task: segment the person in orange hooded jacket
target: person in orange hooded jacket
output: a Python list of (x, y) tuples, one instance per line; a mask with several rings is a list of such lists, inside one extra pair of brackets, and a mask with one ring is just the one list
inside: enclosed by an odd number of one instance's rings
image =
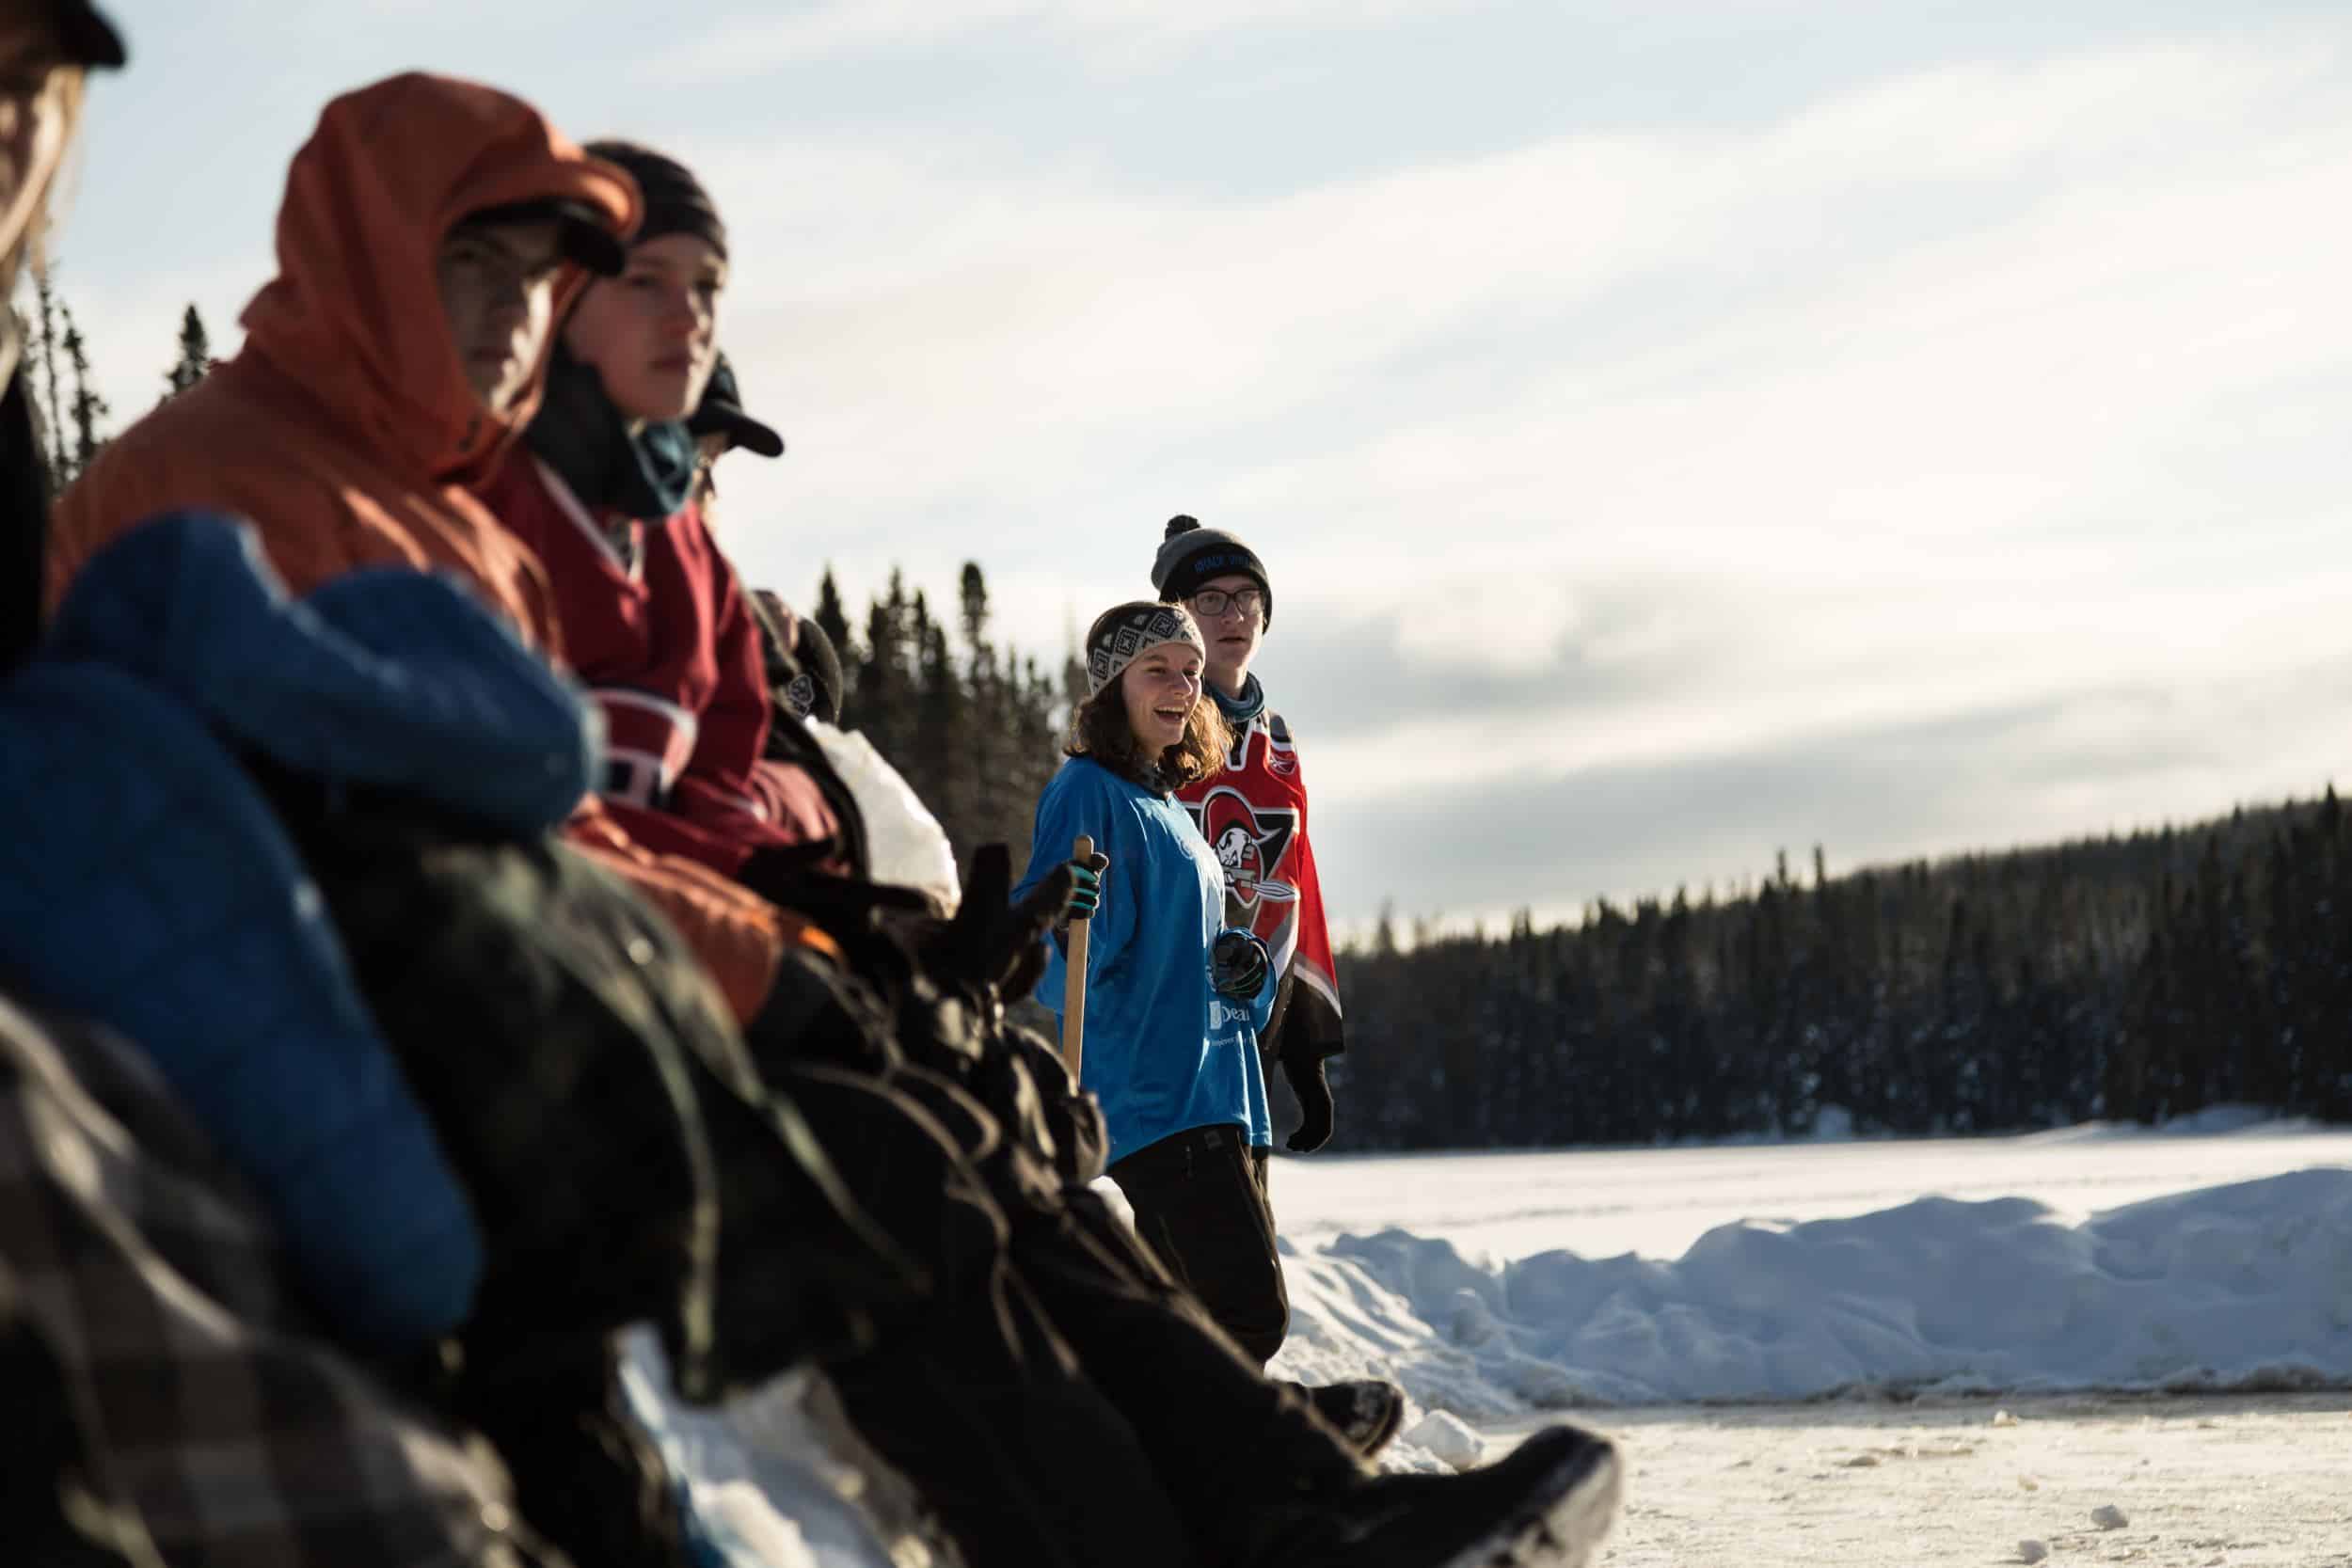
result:
[[(273, 565), (296, 594), (360, 565), (399, 564), (454, 572), (547, 656), (563, 661), (557, 613), (543, 567), (468, 491), (494, 471), (537, 408), (553, 326), (596, 270), (616, 272), (643, 203), (626, 171), (581, 152), (527, 103), (486, 86), (406, 72), (333, 100), (292, 165), (278, 226), (278, 276), (254, 297), (241, 319), (248, 336), (238, 356), (118, 436), (56, 505), (44, 597), (53, 608), (82, 563), (114, 537), (168, 507), (215, 507), (251, 518)], [(637, 846), (591, 799), (571, 824), (571, 837), (669, 916), (704, 960), (739, 1020), (757, 1012), (787, 939), (822, 940), (704, 865)]]

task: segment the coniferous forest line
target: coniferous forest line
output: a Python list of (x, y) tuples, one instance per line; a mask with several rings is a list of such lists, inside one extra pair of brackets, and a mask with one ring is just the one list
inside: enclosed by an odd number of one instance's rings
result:
[[(1826, 876), (1778, 873), (1735, 897), (1593, 903), (1580, 923), (1539, 931), (1523, 916), (1503, 935), (1427, 935), (1402, 946), (1385, 918), (1373, 941), (1339, 955), (1350, 1049), (1329, 1070), (1340, 1106), (1334, 1150), (1621, 1144), (1808, 1132), (1826, 1117), (1865, 1132), (1975, 1133), (2105, 1119), (2159, 1120), (2237, 1101), (2336, 1121), (2352, 1120), (2352, 831), (2331, 788), (2319, 801), (2246, 810), (2203, 825)], [(1034, 803), (1058, 763), (1064, 721), (1084, 677), (1066, 655), (1046, 666), (993, 641), (982, 569), (964, 564), (954, 607), (943, 614), (897, 573), (854, 624), (829, 572), (801, 609), (824, 627), (843, 657), (845, 724), (863, 731), (940, 817), (962, 863), (979, 844), (1003, 839), (1025, 864)], [(90, 388), (85, 343), (69, 306), (41, 273), (24, 325), (40, 455), (56, 484), (70, 481), (104, 443), (108, 404)], [(210, 368), (209, 341), (193, 305), (183, 315), (160, 395), (186, 390)], [(1279, 1130), (1291, 1125), (1287, 1086), (1269, 1073)]]
[(1347, 1148), (1369, 1149), (1630, 1143), (1808, 1132), (1825, 1113), (1864, 1132), (1967, 1133), (2062, 1125), (2096, 1117), (2153, 1122), (2240, 1101), (2331, 1120), (2352, 1120), (2352, 831), (2331, 788), (2320, 802), (2243, 811), (2209, 824), (1821, 878), (1791, 879), (1786, 866), (1755, 892), (1724, 902), (1597, 903), (1577, 927), (1438, 940), (1405, 950), (1384, 937), (1340, 958), (1351, 1048), (1331, 1072)]

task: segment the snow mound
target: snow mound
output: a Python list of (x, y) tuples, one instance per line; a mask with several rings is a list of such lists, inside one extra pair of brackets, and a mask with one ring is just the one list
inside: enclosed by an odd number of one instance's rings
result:
[(1852, 1113), (1845, 1107), (1833, 1104), (1824, 1104), (1819, 1108), (1807, 1135), (1815, 1141), (1849, 1141), (1856, 1137), (1855, 1119)]
[(829, 1411), (813, 1377), (799, 1370), (786, 1374), (749, 1396), (709, 1409), (689, 1405), (675, 1396), (657, 1336), (640, 1328), (625, 1337), (622, 1386), (638, 1418), (660, 1449), (674, 1477), (683, 1478), (692, 1520), (725, 1568), (934, 1568), (940, 1560), (919, 1530), (901, 1519), (892, 1489), (902, 1486)]
[(1274, 1374), (1312, 1382), (1375, 1374), (1397, 1380), (1419, 1405), (1476, 1420), (1538, 1410), (1613, 1403), (1805, 1400), (1847, 1392), (1965, 1393), (2298, 1387), (2352, 1384), (2352, 1170), (2316, 1168), (2139, 1202), (2075, 1223), (2025, 1197), (1969, 1202), (1931, 1196), (1860, 1216), (1786, 1224), (1741, 1222), (1709, 1229), (1677, 1261), (1548, 1252), (1502, 1264), (1468, 1260), (1450, 1243), (1396, 1230), (1341, 1237), (1317, 1251), (1284, 1248), (1294, 1325)]
[(1399, 1441), (1427, 1451), (1456, 1471), (1466, 1470), (1483, 1462), (1486, 1449), (1485, 1438), (1458, 1418), (1445, 1411), (1432, 1412), (1400, 1436)]

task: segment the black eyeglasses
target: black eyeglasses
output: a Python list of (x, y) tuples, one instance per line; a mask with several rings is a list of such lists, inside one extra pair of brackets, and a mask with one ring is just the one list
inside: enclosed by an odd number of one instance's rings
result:
[(1230, 608), (1237, 611), (1246, 619), (1255, 619), (1263, 610), (1264, 599), (1262, 591), (1250, 589), (1231, 593), (1214, 589), (1204, 589), (1191, 596), (1188, 602), (1198, 613), (1208, 618), (1217, 618), (1224, 615)]

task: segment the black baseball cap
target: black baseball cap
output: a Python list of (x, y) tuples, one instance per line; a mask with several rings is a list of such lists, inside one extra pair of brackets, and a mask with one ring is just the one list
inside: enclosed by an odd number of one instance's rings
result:
[(126, 64), (127, 55), (118, 31), (88, 0), (51, 0), (52, 16), (65, 60), (89, 69), (119, 69)]
[(689, 433), (694, 436), (725, 436), (731, 447), (744, 447), (767, 458), (780, 457), (786, 450), (786, 440), (774, 428), (750, 415), (743, 407), (739, 386), (723, 353), (718, 358), (699, 404), (687, 421)]
[(615, 277), (627, 267), (627, 245), (607, 228), (601, 211), (583, 202), (559, 197), (500, 204), (469, 213), (461, 223), (487, 225), (550, 222), (557, 228), (559, 248), (565, 259), (600, 277)]

